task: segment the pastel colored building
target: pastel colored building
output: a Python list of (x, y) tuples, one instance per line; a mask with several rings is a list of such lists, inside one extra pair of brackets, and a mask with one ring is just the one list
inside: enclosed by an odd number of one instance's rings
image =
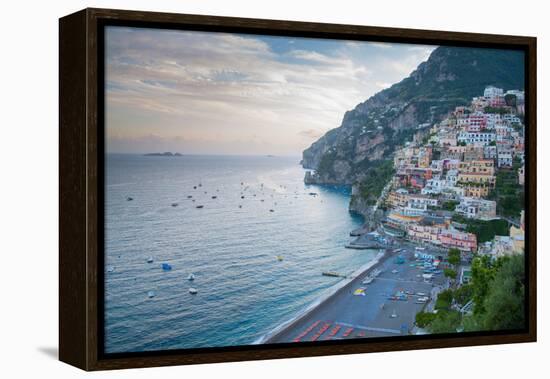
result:
[(458, 248), (459, 250), (472, 252), (477, 250), (477, 239), (475, 234), (457, 231), (458, 230), (448, 230), (442, 231), (439, 235), (439, 241), (442, 246), (449, 248)]

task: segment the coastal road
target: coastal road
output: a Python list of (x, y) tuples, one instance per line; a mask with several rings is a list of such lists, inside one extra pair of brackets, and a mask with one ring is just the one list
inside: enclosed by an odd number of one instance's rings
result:
[[(406, 262), (398, 265), (395, 260), (396, 254), (385, 256), (380, 263), (358, 276), (346, 286), (308, 313), (269, 339), (267, 343), (312, 341), (351, 338), (362, 338), (403, 335), (412, 330), (416, 313), (423, 308), (426, 304), (417, 304), (416, 300), (424, 294), (428, 295), (432, 294), (432, 284), (424, 282), (422, 278), (422, 270), (410, 265), (415, 262), (413, 252), (409, 250), (404, 256)], [(375, 267), (383, 271), (371, 284), (365, 285), (361, 283)], [(387, 298), (399, 291), (410, 293), (406, 300), (391, 300)], [(441, 285), (445, 280), (440, 274), (433, 285)], [(365, 288), (365, 296), (353, 294), (359, 288)]]

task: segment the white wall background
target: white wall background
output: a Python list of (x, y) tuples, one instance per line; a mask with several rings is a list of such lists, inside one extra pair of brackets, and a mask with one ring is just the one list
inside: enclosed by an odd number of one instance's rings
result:
[(550, 206), (548, 199), (550, 152), (544, 148), (550, 139), (550, 132), (547, 127), (548, 113), (544, 106), (548, 104), (548, 71), (543, 69), (550, 67), (548, 12), (541, 1), (480, 1), (462, 0), (453, 2), (396, 0), (390, 1), (354, 1), (350, 0), (303, 2), (295, 0), (246, 1), (242, 0), (177, 0), (35, 1), (18, 0), (2, 3), (0, 59), (0, 170), (1, 174), (0, 203), (0, 376), (4, 378), (31, 377), (73, 378), (83, 376), (83, 372), (57, 361), (57, 299), (58, 171), (57, 166), (58, 74), (58, 18), (87, 6), (307, 21), (538, 36), (538, 69), (539, 211), (538, 271), (539, 275), (539, 342), (535, 344), (450, 349), (222, 364), (123, 371), (90, 374), (95, 377), (110, 378), (188, 377), (199, 378), (245, 378), (317, 377), (322, 378), (347, 377), (458, 378), (465, 377), (518, 378), (530, 373), (540, 377), (548, 365), (548, 301), (542, 297), (548, 294), (548, 264), (547, 251), (550, 243), (545, 234), (550, 224), (547, 217)]

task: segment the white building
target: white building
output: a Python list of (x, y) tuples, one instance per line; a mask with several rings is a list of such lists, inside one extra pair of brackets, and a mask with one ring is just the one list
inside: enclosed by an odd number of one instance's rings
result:
[(446, 180), (450, 186), (454, 187), (458, 181), (458, 179), (459, 171), (456, 169), (450, 169), (452, 170), (448, 170), (446, 176)]
[(461, 203), (457, 205), (455, 209), (456, 212), (468, 218), (487, 220), (496, 219), (496, 202), (494, 201), (468, 197), (461, 198)]
[(508, 113), (503, 115), (503, 119), (510, 124), (521, 124), (521, 119), (515, 115), (510, 113)]
[(490, 99), (492, 99), (499, 96), (502, 96), (504, 93), (503, 89), (492, 86), (487, 86), (484, 91), (484, 97)]
[(471, 132), (463, 131), (458, 134), (457, 141), (471, 145), (486, 146), (490, 144), (491, 142), (496, 141), (496, 134), (492, 132)]
[(513, 159), (513, 151), (510, 149), (498, 149), (497, 162), (497, 164), (499, 168), (504, 167), (512, 167)]
[(437, 179), (434, 178), (427, 180), (425, 187), (421, 190), (422, 195), (438, 194), (449, 187), (448, 182), (444, 179)]
[(485, 146), (484, 149), (484, 158), (487, 159), (496, 159), (497, 157), (497, 147), (495, 146)]

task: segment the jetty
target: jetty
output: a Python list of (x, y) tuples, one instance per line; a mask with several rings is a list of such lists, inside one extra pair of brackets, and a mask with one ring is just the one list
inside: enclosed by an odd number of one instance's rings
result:
[(355, 229), (350, 232), (350, 236), (354, 237), (358, 237), (365, 234), (369, 233), (371, 230), (368, 225), (365, 224), (359, 228)]
[(390, 247), (390, 244), (388, 240), (382, 237), (376, 232), (372, 232), (367, 234), (363, 234), (359, 236), (354, 240), (345, 246), (346, 248), (351, 249), (365, 250), (368, 249), (385, 249)]
[(336, 277), (346, 278), (347, 276), (336, 272), (330, 271), (324, 271), (326, 272), (322, 272), (322, 274), (323, 276)]

